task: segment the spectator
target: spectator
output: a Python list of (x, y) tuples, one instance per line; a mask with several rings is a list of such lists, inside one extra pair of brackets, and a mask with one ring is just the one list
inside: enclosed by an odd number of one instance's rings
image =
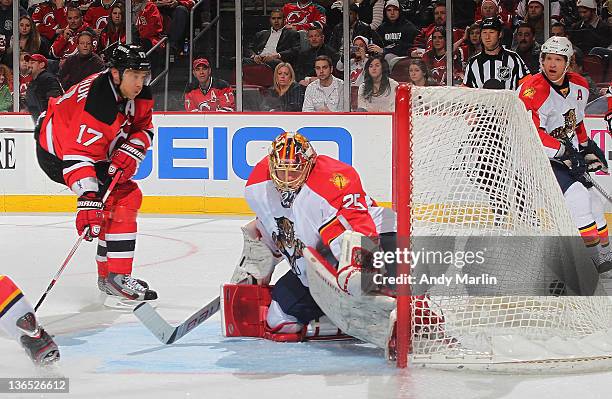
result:
[[(423, 61), (431, 72), (431, 75), (434, 81), (439, 85), (446, 85), (447, 66), (446, 63), (446, 32), (444, 28), (437, 26), (432, 34), (432, 49), (423, 54)], [(459, 80), (462, 76), (462, 70), (460, 58), (457, 51), (453, 56), (453, 80)]]
[(274, 72), (274, 84), (271, 96), (266, 99), (267, 106), (271, 111), (292, 112), (301, 112), (304, 100), (304, 89), (295, 80), (295, 74), (291, 64), (283, 62), (276, 65)]
[(36, 23), (36, 27), (41, 36), (46, 42), (49, 47), (59, 35), (61, 35), (68, 24), (66, 16), (67, 9), (64, 5), (64, 0), (47, 0), (36, 5), (32, 14), (32, 20)]
[(339, 53), (325, 42), (325, 37), (321, 28), (317, 27), (311, 27), (308, 31), (308, 36), (307, 36), (310, 48), (304, 51), (300, 52), (297, 58), (296, 73), (299, 80), (299, 84), (304, 87), (308, 86), (312, 81), (316, 80), (316, 73), (314, 69), (315, 60), (318, 56), (323, 55), (330, 57), (334, 64), (339, 60)]
[(32, 79), (31, 71), (30, 70), (28, 61), (25, 59), (28, 53), (20, 53), (19, 66), (19, 82), (20, 86), (19, 90), (20, 102), (20, 111), (28, 112), (25, 100), (27, 89)]
[(78, 37), (78, 41), (77, 54), (72, 55), (67, 58), (60, 68), (59, 73), (59, 78), (62, 85), (67, 89), (91, 75), (104, 69), (105, 65), (100, 56), (93, 52), (93, 34), (88, 31), (82, 31)]
[[(372, 30), (377, 30), (383, 22), (384, 7), (385, 1), (383, 0), (355, 0), (355, 2), (359, 4), (359, 20), (364, 22), (368, 24)], [(340, 11), (342, 7), (341, 4), (342, 2), (340, 0)], [(338, 3), (337, 0), (334, 4)]]
[(177, 57), (182, 50), (188, 33), (189, 21), (189, 14), (191, 9), (195, 4), (194, 0), (156, 0), (157, 7), (162, 15), (170, 20), (167, 30), (171, 53)]
[[(523, 22), (528, 22), (531, 12), (530, 8), (530, 4), (534, 1), (542, 5), (542, 12), (543, 14), (544, 0), (520, 0), (516, 7), (516, 15), (518, 23)], [(550, 0), (550, 15), (552, 20), (559, 21), (561, 18), (561, 3), (557, 0)], [(566, 3), (570, 3), (567, 0)], [(540, 43), (544, 43), (541, 40)]]
[[(512, 36), (512, 32), (514, 12), (514, 7), (507, 9), (504, 5), (503, 0), (501, 4), (498, 0), (482, 0), (480, 3), (480, 7), (477, 7), (474, 17), (475, 23), (479, 24), (482, 19), (494, 17), (499, 17), (505, 28), (510, 29), (510, 37)], [(510, 0), (510, 3), (515, 3), (515, 0)], [(506, 33), (504, 30), (504, 36)]]
[(306, 89), (304, 97), (304, 101), (302, 111), (307, 112), (319, 111), (320, 112), (340, 112), (344, 111), (343, 85), (343, 80), (333, 77), (333, 67), (331, 58), (321, 55), (315, 61), (315, 69), (318, 79), (309, 84)]
[[(83, 20), (81, 12), (78, 8), (69, 7), (66, 13), (66, 15), (68, 22), (68, 26), (63, 30), (62, 34), (57, 36), (51, 47), (50, 55), (55, 58), (63, 60), (72, 55), (77, 54), (78, 40), (78, 35), (84, 31), (89, 31), (95, 37), (95, 33)], [(97, 46), (97, 39), (94, 39), (94, 46)]]
[[(544, 43), (544, 0), (528, 0), (527, 9), (527, 13), (525, 22), (534, 28), (535, 35), (535, 40), (539, 43)], [(515, 39), (513, 42), (513, 47), (517, 46), (518, 39), (515, 34)]]
[(584, 71), (583, 66), (583, 62), (584, 56), (581, 52), (575, 51), (573, 55), (570, 60), (569, 70), (576, 73), (580, 75), (586, 79), (589, 85), (589, 93), (588, 102), (593, 101), (599, 97), (600, 97), (600, 90), (597, 85), (591, 77)]
[[(13, 0), (0, 0), (0, 35), (3, 35), (8, 44), (13, 33)], [(19, 17), (27, 15), (27, 11), (23, 7), (19, 6)]]
[(528, 67), (531, 74), (537, 74), (540, 70), (540, 51), (541, 45), (535, 41), (535, 32), (532, 26), (526, 23), (521, 23), (516, 32), (517, 42), (517, 46), (512, 49), (518, 54)]
[(185, 110), (190, 112), (209, 111), (215, 112), (216, 111), (230, 112), (235, 110), (235, 103), (233, 91), (227, 82), (213, 77), (209, 61), (205, 58), (200, 57), (193, 60), (193, 73), (197, 80), (187, 87), (185, 98)]
[(290, 63), (294, 61), (300, 50), (300, 34), (294, 30), (284, 28), (284, 18), (281, 10), (275, 9), (270, 14), (270, 22), (271, 28), (261, 31), (256, 34), (252, 43), (248, 49), (247, 58), (243, 58), (243, 62), (249, 64), (253, 63), (260, 64), (266, 64), (272, 68), (281, 62)]
[(32, 78), (26, 93), (26, 105), (31, 114), (33, 121), (36, 122), (41, 113), (47, 110), (49, 98), (63, 95), (63, 90), (59, 81), (55, 76), (46, 70), (48, 62), (46, 58), (38, 53), (33, 55), (27, 55), (24, 59), (28, 62)]
[(409, 83), (413, 84), (413, 85), (422, 87), (427, 86), (435, 86), (436, 82), (431, 78), (430, 73), (426, 65), (422, 59), (412, 59), (409, 63), (408, 67), (409, 69)]
[(309, 0), (308, 1), (298, 0), (295, 3), (289, 2), (284, 5), (282, 9), (282, 12), (284, 16), (284, 24), (286, 29), (298, 31), (307, 31), (309, 28), (314, 27), (324, 28), (326, 23), (326, 13), (325, 8), (318, 4)]
[[(414, 58), (421, 58), (426, 51), (431, 49), (433, 45), (431, 38), (435, 28), (439, 27), (445, 29), (446, 21), (446, 3), (437, 3), (434, 8), (434, 21), (432, 24), (422, 28), (420, 32), (415, 39), (413, 48), (410, 51), (410, 55)], [(453, 43), (460, 41), (464, 34), (464, 30), (453, 28)]]
[(126, 43), (125, 20), (125, 9), (123, 3), (117, 2), (111, 8), (111, 12), (107, 23), (100, 33), (98, 45), (98, 53), (104, 55), (104, 51), (112, 44), (117, 42)]
[(399, 0), (401, 10), (405, 18), (413, 23), (419, 29), (432, 23), (434, 19), (433, 15), (435, 3), (431, 0)]
[[(363, 82), (364, 76), (363, 72), (368, 58), (368, 47), (367, 38), (358, 35), (353, 41), (353, 45), (350, 50), (350, 78), (351, 86), (360, 86)], [(343, 57), (336, 63), (336, 69), (341, 72), (344, 70)]]
[(571, 40), (574, 46), (579, 48), (587, 55), (593, 47), (608, 47), (612, 40), (612, 30), (608, 24), (597, 15), (596, 9), (597, 5), (595, 0), (577, 0), (578, 12), (580, 17), (580, 21), (573, 25), (572, 29)]
[(550, 36), (552, 36), (568, 37), (568, 36), (566, 32), (565, 25), (561, 22), (556, 22), (552, 24), (551, 23), (550, 31), (551, 29)]
[[(147, 0), (132, 0), (132, 20), (136, 28), (137, 36), (134, 41), (139, 43), (147, 52), (161, 40), (161, 34), (163, 30), (163, 21), (159, 9), (155, 3)], [(150, 57), (154, 60), (155, 60), (155, 57)]]
[(83, 18), (84, 22), (88, 24), (93, 30), (98, 37), (99, 37), (102, 31), (107, 24), (110, 15), (112, 10), (113, 6), (118, 3), (118, 0), (94, 0), (88, 8)]
[(364, 81), (359, 87), (358, 96), (358, 108), (367, 110), (369, 112), (393, 112), (395, 104), (395, 91), (399, 83), (389, 77), (390, 70), (387, 62), (382, 56), (373, 56), (367, 62), (365, 68), (366, 69)]
[(10, 88), (12, 84), (12, 80), (13, 78), (11, 70), (7, 65), (0, 64), (0, 112), (11, 112), (13, 105), (12, 93)]
[(481, 52), (481, 32), (479, 24), (474, 23), (467, 28), (465, 32), (464, 37), (459, 41), (454, 44), (459, 47), (455, 49), (460, 53), (462, 65), (464, 70), (467, 65), (470, 59), (476, 55)]
[(374, 44), (370, 46), (369, 50), (384, 55), (384, 57), (390, 65), (395, 64), (391, 61), (395, 58), (407, 56), (409, 50), (413, 45), (414, 40), (419, 33), (416, 27), (409, 21), (405, 20), (402, 14), (398, 0), (387, 0), (385, 7), (386, 20), (377, 31), (383, 40), (383, 48), (379, 47)]
[[(369, 40), (368, 42), (381, 47), (383, 46), (383, 42), (378, 33), (370, 28), (368, 24), (359, 20), (359, 5), (353, 2), (349, 7), (349, 36), (352, 42), (356, 36), (362, 36)], [(343, 36), (343, 24), (340, 23), (334, 27), (330, 42), (330, 46), (342, 54)]]
[[(20, 52), (26, 52), (32, 54), (38, 53), (48, 57), (48, 47), (45, 42), (41, 42), (41, 37), (35, 26), (35, 25), (32, 19), (29, 15), (26, 15), (19, 18), (19, 42)], [(13, 38), (11, 38), (11, 49), (13, 46)]]

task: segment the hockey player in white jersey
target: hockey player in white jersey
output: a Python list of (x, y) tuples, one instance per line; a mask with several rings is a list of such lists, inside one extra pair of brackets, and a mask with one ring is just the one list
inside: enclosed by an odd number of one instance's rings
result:
[[(324, 313), (309, 292), (305, 251), (308, 246), (326, 252), (334, 265), (341, 261), (333, 271), (335, 288), (347, 295), (359, 295), (361, 284), (359, 260), (352, 256), (364, 242), (372, 244), (370, 250), (378, 245), (395, 247), (395, 214), (392, 210), (378, 206), (364, 191), (358, 173), (349, 165), (324, 155), (317, 155), (309, 141), (299, 133), (283, 133), (273, 141), (269, 154), (256, 165), (246, 184), (245, 197), (257, 218), (242, 229), (245, 239), (243, 255), (231, 281), (237, 283), (247, 277), (253, 277), (260, 285), (230, 285), (223, 288), (223, 301), (224, 335), (229, 336), (255, 336), (280, 341), (299, 341), (311, 335), (324, 335), (323, 324), (318, 324)], [(291, 269), (279, 279), (271, 290), (266, 286), (276, 266), (284, 257)], [(329, 335), (337, 335), (337, 327), (327, 324)]]
[(0, 275), (0, 327), (6, 334), (20, 342), (27, 354), (36, 365), (48, 365), (58, 360), (60, 355), (57, 346), (51, 337), (38, 323), (35, 315), (34, 310), (19, 288), (8, 276)]
[(558, 182), (561, 188), (571, 215), (586, 245), (589, 249), (594, 263), (600, 274), (612, 269), (612, 253), (609, 243), (608, 229), (602, 204), (590, 181), (589, 172), (603, 171), (608, 173), (608, 165), (602, 150), (588, 136), (583, 122), (589, 91), (589, 85), (583, 77), (573, 72), (568, 72), (569, 61), (573, 53), (572, 43), (566, 38), (554, 36), (547, 40), (541, 48), (540, 60), (542, 72), (535, 75), (522, 84), (519, 96), (531, 114)]

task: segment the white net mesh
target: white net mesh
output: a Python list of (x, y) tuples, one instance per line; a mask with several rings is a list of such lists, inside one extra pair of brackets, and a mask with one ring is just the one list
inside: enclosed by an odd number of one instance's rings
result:
[(581, 263), (582, 270), (575, 270), (580, 262), (564, 251), (560, 237), (578, 237), (576, 230), (530, 117), (513, 92), (458, 88), (414, 87), (412, 91), (411, 126), (413, 187), (411, 244), (413, 251), (424, 247), (431, 248), (432, 237), (449, 237), (435, 244), (441, 250), (460, 251), (488, 245), (484, 263), (469, 268), (415, 269), (412, 274), (444, 276), (494, 276), (498, 283), (473, 285), (462, 277), (453, 284), (431, 284), (412, 289), (416, 296), (412, 303), (411, 363), (450, 368), (481, 368), (497, 370), (541, 369), (542, 362), (549, 365), (543, 369), (577, 369), (609, 367), (612, 354), (612, 304), (606, 296), (550, 296), (551, 293), (567, 293), (564, 287), (554, 292), (559, 273), (550, 263), (570, 259), (573, 270), (564, 269), (563, 276), (572, 275), (581, 287), (590, 286), (597, 288), (597, 276), (592, 265)]

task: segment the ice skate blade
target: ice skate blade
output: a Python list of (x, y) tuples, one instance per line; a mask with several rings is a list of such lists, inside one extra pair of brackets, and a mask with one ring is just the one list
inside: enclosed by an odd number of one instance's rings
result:
[(110, 295), (106, 295), (106, 297), (104, 300), (104, 306), (113, 309), (123, 310), (127, 311), (131, 311), (139, 304), (144, 302), (148, 302), (154, 308), (156, 308), (155, 300), (143, 301), (137, 301)]

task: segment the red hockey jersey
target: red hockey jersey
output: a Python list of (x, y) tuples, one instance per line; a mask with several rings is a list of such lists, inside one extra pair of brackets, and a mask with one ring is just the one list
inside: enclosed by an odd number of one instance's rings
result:
[(92, 29), (84, 22), (79, 29), (67, 38), (63, 34), (59, 35), (53, 43), (51, 47), (50, 54), (54, 57), (59, 59), (66, 58), (77, 53), (78, 51), (78, 34), (85, 30), (89, 30), (94, 36), (92, 44), (94, 50), (97, 48), (97, 41), (96, 36)]
[(285, 18), (285, 24), (291, 25), (295, 26), (298, 31), (307, 30), (311, 27), (317, 27), (324, 28), (326, 21), (325, 9), (317, 4), (310, 2), (305, 5), (300, 5), (298, 1), (295, 3), (288, 3), (283, 6), (282, 11)]
[[(446, 55), (440, 57), (435, 55), (433, 50), (429, 50), (423, 55), (422, 59), (429, 69), (432, 79), (436, 81), (438, 85), (446, 85), (447, 68), (446, 61)], [(456, 79), (458, 74), (462, 72), (461, 56), (456, 52), (453, 58), (453, 79)]]
[(524, 103), (531, 115), (538, 132), (548, 158), (559, 156), (560, 140), (566, 138), (572, 141), (574, 147), (578, 148), (578, 143), (585, 143), (588, 139), (583, 120), (585, 116), (585, 108), (588, 101), (589, 91), (588, 82), (581, 76), (572, 72), (567, 72), (564, 83), (560, 86), (553, 86), (542, 73), (537, 73), (524, 82), (519, 89), (519, 97)]
[(118, 94), (109, 72), (101, 72), (90, 76), (74, 86), (61, 97), (50, 99), (47, 113), (41, 125), (39, 142), (42, 148), (63, 161), (64, 166), (63, 173), (65, 182), (78, 196), (87, 191), (98, 191), (98, 186), (94, 164), (103, 161), (107, 161), (118, 142), (122, 139), (138, 138), (144, 143), (146, 148), (150, 147), (153, 137), (152, 113), (153, 101), (150, 88), (146, 85), (140, 94), (133, 100), (125, 100)]
[(306, 274), (306, 263), (302, 252), (305, 247), (314, 247), (329, 246), (336, 258), (340, 257), (340, 242), (336, 239), (346, 230), (355, 231), (370, 237), (376, 237), (381, 233), (395, 231), (395, 214), (389, 209), (380, 207), (367, 195), (362, 186), (360, 176), (352, 166), (324, 155), (319, 155), (307, 180), (296, 195), (290, 207), (284, 207), (281, 203), (281, 195), (270, 178), (268, 156), (261, 160), (252, 171), (245, 188), (245, 197), (250, 207), (256, 214), (262, 238), (269, 246), (285, 256), (294, 273), (298, 276), (304, 285), (308, 285)]
[(160, 36), (163, 30), (163, 22), (160, 11), (153, 2), (146, 2), (141, 10), (137, 12), (136, 18), (134, 22), (138, 30), (139, 35), (141, 39), (149, 39), (154, 47), (161, 39)]
[(56, 34), (56, 30), (65, 28), (67, 25), (67, 19), (66, 17), (67, 7), (57, 8), (53, 2), (49, 1), (39, 3), (33, 10), (32, 18), (36, 25), (38, 32), (52, 42)]
[(120, 40), (122, 43), (126, 43), (126, 36), (124, 32), (119, 38), (119, 32), (110, 32), (105, 29), (101, 32), (99, 37), (97, 50), (99, 54), (104, 50), (110, 45)]
[(216, 79), (212, 76), (207, 86), (203, 88), (196, 82), (189, 87), (185, 95), (185, 110), (191, 112), (212, 111), (210, 112), (221, 111), (235, 111), (235, 101), (233, 91), (229, 84), (223, 80)]
[(19, 88), (20, 98), (24, 99), (29, 85), (32, 80), (32, 76), (29, 72), (27, 75), (24, 75), (20, 74), (19, 78), (20, 90)]
[(114, 1), (108, 5), (103, 4), (101, 0), (97, 0), (91, 4), (84, 16), (84, 21), (93, 29), (102, 29), (106, 26), (112, 7), (116, 1)]

